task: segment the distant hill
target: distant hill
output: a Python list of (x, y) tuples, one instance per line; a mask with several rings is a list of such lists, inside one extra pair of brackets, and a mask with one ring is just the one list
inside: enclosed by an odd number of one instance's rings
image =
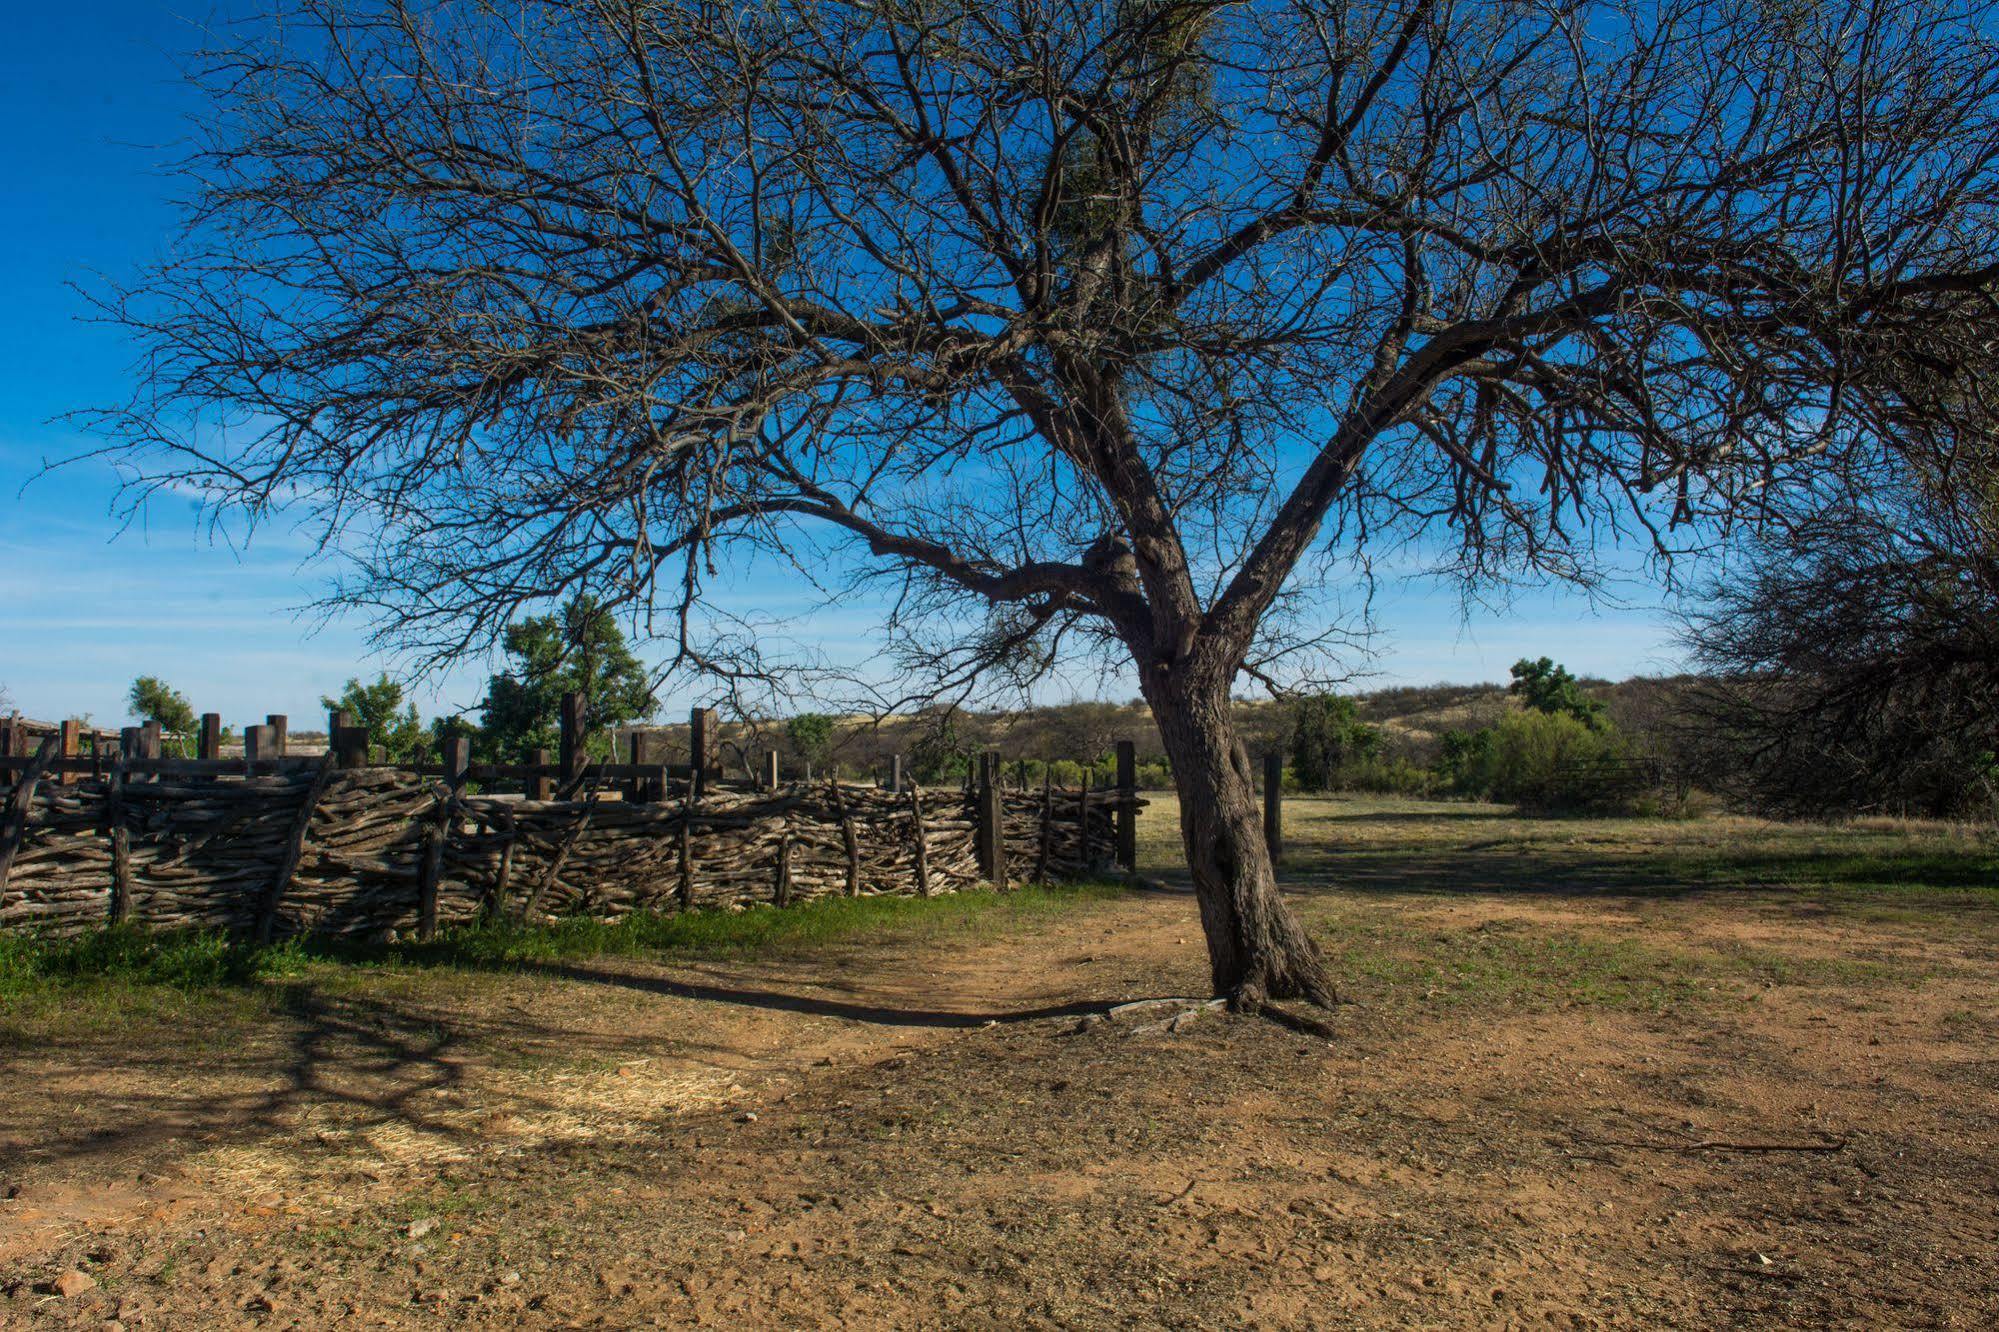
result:
[[(879, 770), (894, 753), (915, 754), (928, 746), (969, 754), (993, 748), (1005, 758), (1092, 760), (1110, 755), (1119, 740), (1132, 740), (1142, 763), (1163, 760), (1163, 751), (1148, 706), (1136, 699), (1127, 702), (1079, 701), (1012, 711), (928, 712), (881, 721), (850, 716), (837, 722), (831, 757), (848, 773)], [(1432, 760), (1446, 730), (1488, 727), (1517, 705), (1504, 683), (1443, 684), (1395, 687), (1353, 693), (1362, 720), (1382, 728), (1388, 754), (1424, 764)], [(1582, 681), (1623, 729), (1646, 734), (1672, 713), (1693, 676)], [(1293, 719), (1290, 701), (1239, 700), (1235, 712), (1239, 732), (1252, 754), (1287, 748)], [(735, 768), (774, 746), (790, 765), (795, 759), (779, 721), (723, 724), (724, 762)], [(686, 725), (659, 726), (676, 761), (685, 753)]]

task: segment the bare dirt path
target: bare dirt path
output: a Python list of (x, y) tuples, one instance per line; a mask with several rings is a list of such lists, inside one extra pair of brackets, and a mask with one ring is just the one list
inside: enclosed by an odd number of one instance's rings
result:
[[(377, 984), (281, 1012), (282, 1032), (174, 1065), (137, 1047), (14, 1052), (0, 1098), (18, 1197), (0, 1207), (14, 1246), (0, 1261), (0, 1326), (517, 1327), (1990, 1327), (1999, 1315), (1999, 927), (1988, 904), (1939, 912), (1796, 893), (1634, 886), (1594, 831), (1490, 821), (1391, 834), (1424, 872), (1367, 860), (1380, 827), (1340, 815), (1293, 859), (1301, 904), (1361, 1001), (1340, 1011), (1330, 1045), (1260, 1022), (1208, 1019), (1176, 1035), (1130, 1035), (1130, 1023), (1079, 1024), (1078, 1009), (1199, 988), (1202, 966), (1191, 901), (1177, 893), (1132, 894), (1000, 936), (836, 947), (743, 964), (591, 962), (450, 990)], [(1651, 829), (1646, 864), (1710, 832)], [(66, 1297), (53, 1284), (74, 1270), (96, 1286)]]

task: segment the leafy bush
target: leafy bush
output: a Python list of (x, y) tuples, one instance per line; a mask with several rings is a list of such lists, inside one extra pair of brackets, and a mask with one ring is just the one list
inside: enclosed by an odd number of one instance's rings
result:
[(1461, 794), (1537, 808), (1568, 809), (1619, 803), (1624, 797), (1632, 751), (1623, 736), (1603, 723), (1600, 729), (1566, 712), (1527, 711), (1509, 716), (1494, 727), (1477, 733), (1449, 732), (1444, 739), (1444, 755), (1439, 764), (1440, 776)]
[(1378, 794), (1420, 796), (1436, 793), (1440, 784), (1437, 772), (1401, 757), (1371, 755), (1344, 763), (1332, 774), (1331, 789)]
[(1331, 695), (1321, 695), (1298, 700), (1293, 709), (1294, 720), (1290, 747), (1292, 777), (1301, 790), (1326, 790), (1334, 788), (1343, 769), (1374, 760), (1380, 751), (1380, 730), (1359, 722), (1354, 700)]

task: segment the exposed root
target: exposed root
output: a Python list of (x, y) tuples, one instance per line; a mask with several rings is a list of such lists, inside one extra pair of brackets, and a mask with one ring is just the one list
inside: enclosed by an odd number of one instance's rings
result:
[(1166, 1015), (1130, 1027), (1127, 1034), (1135, 1037), (1178, 1033), (1203, 1016), (1222, 1009), (1225, 1001), (1219, 998), (1205, 1000), (1196, 998), (1169, 997), (1133, 1001), (1113, 1006), (1103, 1013), (1086, 1015), (1070, 1029), (1072, 1033), (1084, 1031), (1103, 1023), (1120, 1023), (1151, 1016), (1167, 1010)]
[(1268, 1003), (1256, 1012), (1256, 1016), (1266, 1019), (1295, 1032), (1331, 1042), (1337, 1038), (1337, 1032), (1333, 1025), (1324, 1019)]

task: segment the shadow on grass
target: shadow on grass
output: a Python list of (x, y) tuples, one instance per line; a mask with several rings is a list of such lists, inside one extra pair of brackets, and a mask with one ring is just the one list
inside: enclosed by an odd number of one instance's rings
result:
[[(750, 982), (727, 970), (747, 959), (887, 940), (953, 937), (1053, 914), (1122, 891), (1108, 884), (913, 899), (825, 899), (788, 909), (630, 916), (612, 923), (577, 920), (534, 926), (497, 921), (449, 928), (436, 939), (371, 945), (330, 939), (292, 939), (265, 946), (219, 933), (109, 929), (61, 940), (0, 937), (0, 1177), (37, 1164), (144, 1153), (178, 1142), (248, 1142), (309, 1125), (359, 1133), (385, 1126), (450, 1140), (475, 1131), (447, 1113), (469, 1065), (494, 1056), (564, 1060), (660, 1050), (720, 1068), (737, 1052), (659, 1033), (604, 1033), (538, 1017), (504, 992), (424, 991), (425, 974), (542, 978), (765, 1011), (795, 1013), (891, 1027), (961, 1029), (1078, 1015), (1103, 1005), (1079, 1001), (1023, 1009), (961, 1010), (884, 1001), (866, 981), (842, 981), (832, 968), (795, 989)], [(553, 1108), (528, 1083), (506, 1094), (514, 1114)], [(620, 956), (675, 964), (674, 977), (608, 964)]]
[(1492, 847), (1410, 853), (1364, 849), (1338, 854), (1293, 857), (1279, 872), (1284, 887), (1292, 892), (1435, 896), (1486, 894), (1579, 898), (1612, 897), (1668, 900), (1722, 896), (1792, 900), (1799, 903), (1861, 903), (1926, 910), (1960, 909), (1999, 913), (1999, 858), (1975, 854), (1875, 855), (1812, 849), (1750, 853), (1656, 853), (1643, 856), (1568, 855), (1528, 848)]
[(1101, 1001), (1076, 1001), (1024, 1009), (966, 1011), (859, 1002), (826, 996), (600, 970), (572, 963), (529, 964), (524, 970), (565, 980), (616, 986), (645, 993), (888, 1026), (939, 1029), (966, 1029), (1080, 1015), (1103, 1010)]

